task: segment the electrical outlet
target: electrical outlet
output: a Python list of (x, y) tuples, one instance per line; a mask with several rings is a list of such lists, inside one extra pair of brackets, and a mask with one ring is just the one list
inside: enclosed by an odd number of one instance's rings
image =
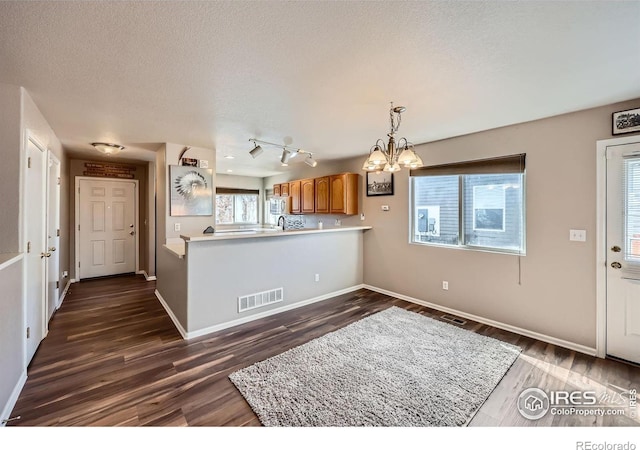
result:
[(442, 284), (442, 289), (444, 290), (448, 290), (449, 288), (448, 281), (443, 281)]
[(340, 219), (336, 219), (335, 222), (335, 226), (341, 226), (341, 221)]
[(174, 231), (181, 231), (181, 224), (179, 223), (175, 223), (174, 226)]
[(62, 277), (65, 278), (69, 277), (68, 276), (68, 271), (63, 271), (62, 273)]
[(571, 229), (570, 232), (570, 241), (574, 241), (585, 242), (586, 240), (586, 230), (577, 230)]
[(365, 215), (363, 212), (360, 217), (360, 220), (363, 221), (365, 220)]
[(199, 167), (202, 168), (207, 168), (209, 167), (208, 162), (208, 160), (200, 160), (199, 163)]
[(315, 282), (319, 282), (320, 280), (320, 276), (319, 274), (315, 274)]

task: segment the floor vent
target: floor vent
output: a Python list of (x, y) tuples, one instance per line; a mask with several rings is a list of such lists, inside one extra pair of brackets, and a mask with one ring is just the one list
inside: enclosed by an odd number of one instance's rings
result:
[(467, 321), (459, 318), (448, 315), (444, 314), (446, 315), (442, 315), (441, 318), (450, 322), (460, 325), (464, 325), (468, 322)]
[(278, 288), (244, 296), (238, 297), (238, 311), (242, 312), (253, 309), (276, 303), (283, 301), (283, 288)]

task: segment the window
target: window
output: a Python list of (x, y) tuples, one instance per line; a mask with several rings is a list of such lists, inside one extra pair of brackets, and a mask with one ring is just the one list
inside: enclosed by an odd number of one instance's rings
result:
[(624, 161), (624, 195), (625, 217), (624, 229), (625, 243), (625, 261), (631, 263), (640, 264), (640, 158), (633, 158), (627, 157)]
[(524, 253), (525, 248), (524, 219), (524, 155), (428, 167), (411, 170), (412, 198), (411, 212), (412, 218), (412, 234), (411, 239), (412, 243), (443, 245), (515, 253)]
[(258, 224), (259, 210), (258, 204), (259, 191), (255, 190), (248, 190), (224, 188), (216, 188), (216, 224), (226, 225), (227, 224)]

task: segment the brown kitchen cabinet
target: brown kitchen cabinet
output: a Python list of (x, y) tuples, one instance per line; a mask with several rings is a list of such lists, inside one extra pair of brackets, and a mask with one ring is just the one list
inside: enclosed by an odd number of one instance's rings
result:
[(289, 196), (289, 183), (282, 183), (281, 186), (280, 195), (284, 197)]
[(300, 208), (302, 213), (312, 213), (316, 212), (315, 207), (315, 179), (305, 179), (300, 181), (300, 196), (301, 204)]
[(299, 214), (302, 212), (301, 207), (301, 181), (299, 180), (288, 183), (289, 191), (289, 196), (291, 199), (290, 203), (291, 209), (291, 214)]
[(346, 173), (330, 176), (330, 206), (330, 214), (341, 214), (354, 215), (358, 213), (358, 194), (359, 174)]
[(315, 212), (328, 214), (330, 211), (329, 204), (330, 180), (330, 176), (315, 178)]
[[(281, 184), (274, 184), (273, 187), (273, 195), (277, 197), (280, 196), (281, 196)], [(288, 187), (288, 184), (285, 185)]]

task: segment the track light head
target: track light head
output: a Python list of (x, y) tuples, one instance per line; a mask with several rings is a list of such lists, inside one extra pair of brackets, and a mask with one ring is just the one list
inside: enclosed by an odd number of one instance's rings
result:
[(290, 157), (291, 159), (292, 153), (292, 152), (285, 148), (283, 151), (281, 158), (281, 163), (284, 164), (288, 164)]
[(260, 145), (256, 145), (254, 142), (254, 148), (249, 152), (250, 154), (254, 159), (260, 155), (263, 151), (262, 147)]
[(318, 163), (317, 162), (310, 153), (309, 155), (305, 160), (304, 162), (311, 167), (316, 167)]

